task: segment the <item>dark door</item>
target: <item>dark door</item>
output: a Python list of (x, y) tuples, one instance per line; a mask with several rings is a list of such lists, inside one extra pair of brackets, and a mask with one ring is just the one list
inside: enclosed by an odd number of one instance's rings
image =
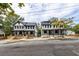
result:
[(59, 33), (59, 31), (57, 30), (55, 30), (55, 35), (58, 35)]
[(19, 34), (22, 35), (22, 31), (20, 31)]

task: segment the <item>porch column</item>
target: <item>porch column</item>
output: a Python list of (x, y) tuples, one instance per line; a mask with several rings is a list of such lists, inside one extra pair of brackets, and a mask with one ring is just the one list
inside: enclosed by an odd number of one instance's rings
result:
[(17, 35), (19, 35), (19, 32), (16, 32)]
[(53, 35), (54, 34), (54, 30), (50, 30), (50, 35)]
[(59, 35), (61, 35), (61, 30), (59, 28)]
[(49, 30), (47, 30), (47, 34), (49, 35)]
[(55, 35), (55, 30), (53, 30), (53, 35)]
[(30, 35), (30, 31), (28, 31), (28, 35)]
[(19, 35), (19, 32), (16, 32), (17, 35)]
[(22, 34), (24, 37), (24, 32), (22, 30)]

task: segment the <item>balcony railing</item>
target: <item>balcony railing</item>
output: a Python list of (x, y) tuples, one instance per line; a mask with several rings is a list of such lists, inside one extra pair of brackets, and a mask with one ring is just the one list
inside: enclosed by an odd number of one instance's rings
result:
[(34, 29), (28, 28), (24, 28), (22, 29), (13, 29), (16, 30), (35, 30), (35, 27)]
[(64, 29), (64, 27), (42, 27), (42, 29)]

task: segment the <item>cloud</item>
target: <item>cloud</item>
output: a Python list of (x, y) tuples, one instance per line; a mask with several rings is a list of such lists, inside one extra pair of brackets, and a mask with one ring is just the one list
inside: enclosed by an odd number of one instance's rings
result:
[[(79, 4), (75, 3), (77, 4), (73, 3), (74, 4), (70, 3), (66, 4), (68, 3), (43, 3), (45, 4), (41, 3), (29, 3), (24, 5), (26, 6), (21, 9), (20, 8), (16, 8), (15, 4), (13, 7), (16, 13), (20, 14), (21, 16), (25, 18), (25, 21), (35, 22), (39, 22), (50, 19), (50, 18), (55, 17), (61, 17), (59, 18), (65, 17), (69, 18), (70, 17), (75, 17), (74, 20), (77, 24), (78, 22), (79, 23), (78, 18), (79, 20)], [(76, 21), (77, 21), (77, 22), (76, 22)]]

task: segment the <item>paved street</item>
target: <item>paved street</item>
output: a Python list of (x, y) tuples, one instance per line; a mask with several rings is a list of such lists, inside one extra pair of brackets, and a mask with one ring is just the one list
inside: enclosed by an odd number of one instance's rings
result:
[(25, 42), (11, 43), (7, 43), (0, 45), (0, 55), (3, 56), (78, 56), (79, 54), (79, 40), (75, 40), (67, 41), (69, 40), (65, 41), (57, 41), (51, 40), (47, 40), (45, 41), (31, 41)]

